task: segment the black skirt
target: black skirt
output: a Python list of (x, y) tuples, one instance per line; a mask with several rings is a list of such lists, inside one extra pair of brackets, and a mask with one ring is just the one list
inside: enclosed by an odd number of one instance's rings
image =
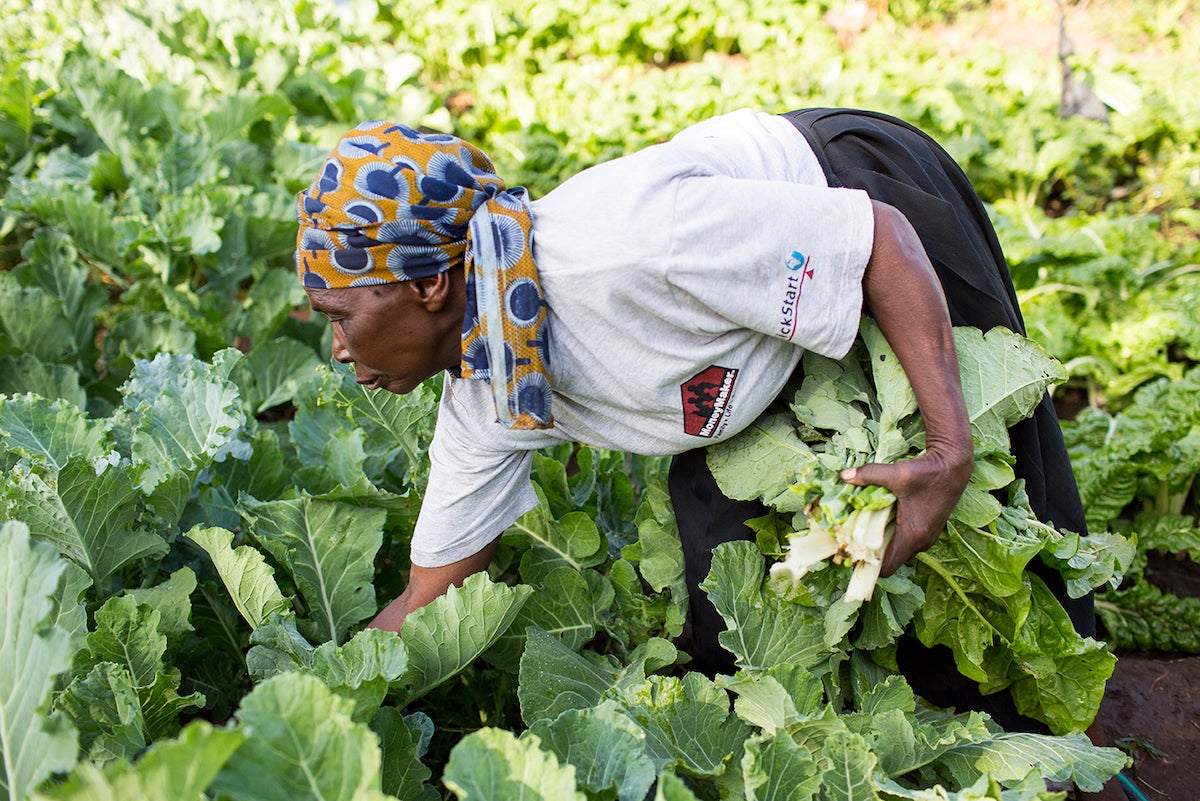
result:
[[(871, 111), (817, 108), (783, 114), (809, 141), (831, 186), (862, 189), (872, 198), (892, 205), (906, 215), (921, 240), (943, 287), (953, 324), (974, 326), (986, 330), (1000, 325), (1022, 334), (1026, 332), (1007, 264), (985, 208), (957, 162), (929, 136), (899, 119)], [(691, 602), (689, 618), (693, 667), (711, 674), (733, 672), (733, 659), (716, 642), (724, 623), (698, 586), (710, 570), (712, 549), (722, 542), (753, 537), (743, 521), (766, 512), (759, 503), (725, 499), (708, 470), (703, 448), (675, 456), (668, 481), (680, 530)], [(1010, 429), (1016, 476), (1025, 480), (1031, 506), (1038, 518), (1070, 531), (1086, 533), (1084, 513), (1052, 401), (1047, 394), (1033, 416)], [(1006, 692), (983, 698), (973, 683), (959, 675), (947, 648), (926, 649), (912, 637), (904, 639), (898, 652), (901, 669), (919, 694), (938, 705), (989, 711), (1007, 729), (1040, 730), (1040, 724), (1018, 716)], [(1065, 607), (1077, 631), (1084, 636), (1095, 636), (1093, 597), (1070, 599), (1060, 575), (1036, 560), (1032, 565)]]

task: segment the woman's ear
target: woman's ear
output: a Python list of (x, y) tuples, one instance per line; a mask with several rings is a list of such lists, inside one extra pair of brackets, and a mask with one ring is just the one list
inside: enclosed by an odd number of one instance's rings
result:
[(435, 313), (441, 311), (446, 305), (451, 295), (452, 281), (451, 270), (447, 270), (428, 277), (411, 280), (407, 282), (411, 291), (415, 294), (418, 301), (428, 312)]

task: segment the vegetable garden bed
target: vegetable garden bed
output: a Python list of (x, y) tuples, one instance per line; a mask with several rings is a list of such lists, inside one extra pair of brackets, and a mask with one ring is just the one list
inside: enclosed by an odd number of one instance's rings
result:
[(1153, 799), (1197, 799), (1200, 615), (1196, 474), (1200, 469), (1200, 150), (1200, 28), (1195, 0), (1064, 3), (1076, 47), (1067, 64), (1108, 105), (1108, 122), (1060, 116), (1059, 16), (1050, 0), (726, 3), (701, 0), (626, 3), (435, 0), (240, 4), (0, 0), (0, 407), (1, 743), (5, 797), (222, 799), (503, 797), (505, 786), (554, 798), (635, 798), (653, 785), (660, 799), (811, 796), (813, 770), (844, 768), (822, 797), (857, 798), (886, 772), (893, 797), (927, 798), (892, 781), (943, 781), (997, 794), (984, 772), (1006, 785), (1005, 799), (1039, 797), (1029, 766), (1094, 777), (1097, 757), (1075, 742), (1007, 740), (976, 718), (949, 719), (918, 707), (903, 683), (861, 657), (821, 656), (818, 684), (800, 674), (783, 594), (762, 583), (766, 562), (754, 548), (726, 548), (710, 585), (739, 625), (739, 656), (760, 672), (715, 684), (674, 664), (684, 607), (661, 460), (569, 447), (538, 454), (533, 475), (544, 503), (506, 533), (493, 570), (410, 619), (403, 642), (359, 629), (403, 587), (409, 537), (422, 491), (436, 381), (405, 398), (367, 394), (328, 359), (328, 329), (309, 319), (291, 268), (295, 197), (341, 132), (366, 118), (395, 118), (465, 135), (495, 155), (500, 174), (538, 195), (584, 166), (654, 142), (704, 116), (740, 107), (865, 106), (904, 117), (930, 131), (962, 162), (995, 217), (1032, 336), (1065, 366), (1059, 395), (1075, 408), (1065, 426), (1093, 530), (1137, 539), (1141, 550), (1121, 587), (1099, 595), (1106, 637), (1119, 658), (1100, 714)]

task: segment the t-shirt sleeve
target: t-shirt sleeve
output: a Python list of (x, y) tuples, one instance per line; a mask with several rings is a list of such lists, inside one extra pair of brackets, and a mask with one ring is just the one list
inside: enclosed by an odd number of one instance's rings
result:
[(470, 396), (464, 404), (451, 389), (452, 382), (447, 380), (434, 437), (429, 450), (430, 466), (429, 479), (411, 546), (411, 561), (420, 567), (440, 567), (473, 555), (497, 537), (523, 514), (537, 505), (537, 497), (529, 478), (534, 451), (521, 449), (499, 449), (485, 435), (487, 426), (495, 422), (490, 409), (474, 411)]
[(855, 340), (862, 308), (862, 278), (873, 246), (873, 213), (869, 197), (860, 190), (823, 187), (783, 181), (737, 178), (721, 175), (700, 175), (679, 180), (673, 214), (668, 274), (673, 291), (691, 295), (730, 323), (781, 339), (832, 358), (843, 357)]

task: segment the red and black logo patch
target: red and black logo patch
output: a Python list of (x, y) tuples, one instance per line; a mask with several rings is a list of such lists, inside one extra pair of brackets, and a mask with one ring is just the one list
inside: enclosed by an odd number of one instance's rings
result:
[(738, 369), (712, 365), (681, 384), (681, 390), (685, 432), (689, 435), (710, 438), (719, 433), (726, 415), (738, 373)]

